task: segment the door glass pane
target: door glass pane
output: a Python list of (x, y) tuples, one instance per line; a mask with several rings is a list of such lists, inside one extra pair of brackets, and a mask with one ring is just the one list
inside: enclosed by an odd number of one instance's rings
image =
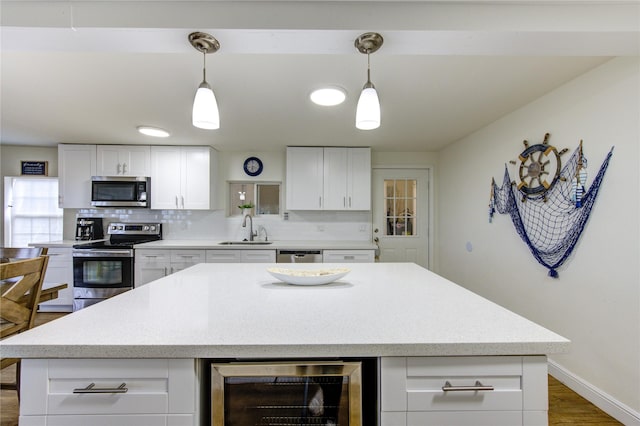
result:
[(414, 179), (390, 179), (385, 181), (384, 187), (385, 191), (384, 198), (386, 215), (385, 219), (387, 224), (385, 231), (385, 235), (390, 236), (409, 236), (416, 235), (417, 195), (417, 181)]

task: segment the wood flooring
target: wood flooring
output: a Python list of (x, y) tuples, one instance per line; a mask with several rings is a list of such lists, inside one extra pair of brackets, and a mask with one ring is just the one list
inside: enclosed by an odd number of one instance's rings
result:
[[(623, 425), (571, 390), (553, 377), (549, 376), (549, 426), (581, 425), (586, 426), (594, 425), (604, 426)], [(2, 389), (0, 397), (0, 426), (18, 426), (19, 407), (16, 392)], [(65, 314), (49, 313), (38, 313), (36, 320), (36, 325), (56, 319)], [(15, 373), (15, 368), (11, 366), (0, 373), (0, 378), (3, 382), (12, 381)]]

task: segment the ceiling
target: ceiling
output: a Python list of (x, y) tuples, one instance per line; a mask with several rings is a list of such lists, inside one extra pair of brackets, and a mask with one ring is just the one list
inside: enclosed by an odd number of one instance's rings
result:
[[(1, 144), (50, 146), (61, 143), (210, 145), (222, 151), (278, 151), (287, 145), (331, 145), (370, 146), (377, 150), (436, 151), (513, 111), (615, 56), (639, 55), (640, 4), (636, 1), (369, 1), (52, 1), (1, 1), (1, 134)], [(186, 40), (191, 31), (205, 31), (220, 40), (221, 49), (207, 56), (207, 79), (215, 91), (221, 115), (221, 129), (203, 130), (191, 126), (191, 107), (195, 90), (201, 81), (203, 57)], [(371, 78), (379, 92), (382, 112), (382, 127), (368, 132), (354, 128), (356, 99), (366, 80), (367, 57), (354, 49), (354, 38), (366, 31), (377, 31), (386, 39), (379, 51), (371, 55)], [(347, 101), (336, 107), (320, 107), (307, 100), (310, 91), (324, 85), (339, 85), (347, 91)], [(172, 135), (163, 140), (137, 134), (137, 125), (150, 125), (167, 129)]]

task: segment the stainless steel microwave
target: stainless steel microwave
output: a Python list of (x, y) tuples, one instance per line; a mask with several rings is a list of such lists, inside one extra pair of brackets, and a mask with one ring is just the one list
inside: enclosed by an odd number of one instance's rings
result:
[(129, 207), (146, 208), (150, 207), (150, 177), (133, 177), (93, 176), (91, 184), (91, 205), (95, 207)]

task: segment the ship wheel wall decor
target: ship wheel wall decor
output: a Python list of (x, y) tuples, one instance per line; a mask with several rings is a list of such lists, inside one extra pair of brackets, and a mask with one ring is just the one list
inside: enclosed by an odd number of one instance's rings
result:
[(512, 181), (506, 164), (502, 184), (498, 185), (492, 178), (489, 208), (489, 222), (496, 212), (510, 215), (517, 233), (529, 248), (535, 259), (549, 270), (549, 276), (558, 277), (557, 270), (568, 258), (574, 249), (586, 225), (613, 152), (613, 147), (610, 151), (588, 189), (586, 185), (587, 177), (587, 160), (584, 154), (582, 141), (563, 166), (559, 158), (568, 150), (559, 151), (548, 143), (549, 137), (547, 132), (542, 143), (529, 146), (528, 142), (524, 141), (525, 149), (519, 156), (520, 165), (518, 169), (519, 182)]
[(546, 133), (542, 143), (529, 146), (528, 140), (523, 141), (525, 149), (518, 157), (520, 162), (518, 170), (519, 181), (517, 187), (524, 197), (528, 198), (543, 195), (552, 188), (560, 177), (561, 167), (561, 155), (567, 152), (567, 148), (559, 152), (556, 148), (548, 143), (550, 134)]

